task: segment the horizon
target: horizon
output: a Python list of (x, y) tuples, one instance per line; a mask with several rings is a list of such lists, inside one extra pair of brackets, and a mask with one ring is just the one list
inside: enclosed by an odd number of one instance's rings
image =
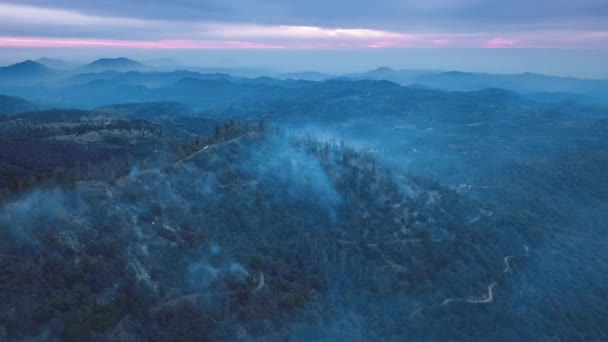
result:
[[(29, 60), (54, 59), (74, 65), (85, 65), (100, 59), (129, 58), (156, 69), (171, 70), (204, 68), (215, 69), (249, 69), (261, 72), (277, 73), (317, 72), (333, 76), (338, 76), (351, 73), (361, 73), (385, 67), (397, 70), (414, 70), (440, 72), (456, 72), (510, 75), (529, 73), (551, 76), (587, 79), (608, 79), (608, 69), (597, 71), (603, 64), (604, 58), (608, 61), (608, 50), (604, 51), (533, 49), (504, 49), (487, 51), (478, 51), (474, 57), (476, 62), (472, 63), (469, 56), (471, 49), (452, 49), (452, 53), (458, 58), (447, 63), (440, 63), (443, 52), (436, 49), (403, 49), (387, 51), (358, 51), (362, 56), (352, 56), (348, 62), (340, 61), (339, 65), (323, 65), (324, 61), (341, 57), (344, 51), (293, 51), (287, 50), (269, 55), (267, 51), (251, 51), (243, 58), (241, 51), (224, 50), (199, 52), (191, 50), (189, 54), (178, 56), (166, 54), (149, 54), (145, 51), (134, 52), (129, 50), (91, 51), (82, 51), (78, 54), (67, 55), (58, 51), (46, 50), (33, 53), (29, 48), (14, 54), (12, 58), (0, 58), (0, 67), (6, 67)], [(531, 57), (540, 62), (548, 55), (554, 58), (538, 68), (531, 67)], [(402, 55), (415, 58), (403, 62), (399, 61)], [(368, 57), (370, 53), (381, 56), (370, 61)], [(505, 65), (506, 61), (511, 61), (511, 65)], [(487, 58), (489, 53), (493, 58)]]

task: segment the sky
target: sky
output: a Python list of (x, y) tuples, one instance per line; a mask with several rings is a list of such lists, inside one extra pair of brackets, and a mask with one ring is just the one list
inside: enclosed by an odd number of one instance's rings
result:
[(75, 60), (122, 55), (144, 58), (171, 58), (182, 62), (226, 66), (272, 67), (293, 70), (350, 71), (385, 65), (401, 68), (456, 69), (465, 71), (510, 72), (528, 71), (587, 77), (608, 77), (608, 4), (608, 0), (375, 0), (172, 0), (32, 0), (0, 1), (0, 62), (12, 62), (29, 55), (33, 57), (48, 56)]

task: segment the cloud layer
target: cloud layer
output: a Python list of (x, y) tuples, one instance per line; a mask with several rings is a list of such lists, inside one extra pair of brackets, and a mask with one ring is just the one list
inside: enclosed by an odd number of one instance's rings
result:
[(543, 48), (608, 49), (608, 6), (599, 1), (581, 0), (576, 2), (561, 0), (531, 2), (520, 0), (508, 2), (469, 0), (437, 0), (415, 1), (380, 0), (372, 2), (359, 0), (329, 2), (314, 0), (299, 2), (271, 0), (255, 2), (251, 0), (195, 1), (189, 0), (167, 1), (73, 1), (69, 0), (49, 1), (25, 0), (18, 3), (0, 3), (0, 47), (106, 47), (152, 49), (229, 49), (234, 48), (315, 49), (422, 47)]

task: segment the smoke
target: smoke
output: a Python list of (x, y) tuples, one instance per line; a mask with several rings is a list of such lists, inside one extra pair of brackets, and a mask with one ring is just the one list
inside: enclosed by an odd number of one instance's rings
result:
[(262, 186), (280, 186), (291, 198), (314, 199), (319, 202), (322, 207), (329, 209), (339, 204), (342, 200), (322, 166), (317, 157), (302, 148), (298, 148), (287, 140), (271, 137), (269, 142), (263, 145), (262, 149), (252, 149), (246, 153), (251, 153), (251, 157), (257, 165), (252, 165), (252, 173)]
[[(86, 215), (87, 205), (80, 197), (60, 189), (52, 187), (53, 188), (38, 189), (22, 196), (16, 200), (3, 206), (0, 215), (1, 232), (5, 237), (3, 247), (7, 249), (18, 249), (22, 247), (33, 247), (44, 248), (44, 243), (40, 241), (41, 237), (61, 227), (75, 229), (83, 228), (89, 225)], [(63, 235), (60, 237), (73, 247), (77, 244), (70, 235)]]
[(188, 266), (187, 281), (191, 288), (198, 291), (211, 289), (220, 286), (223, 281), (233, 281), (245, 284), (251, 275), (242, 265), (227, 254), (227, 252), (215, 243), (211, 243), (207, 248), (203, 249), (200, 256)]

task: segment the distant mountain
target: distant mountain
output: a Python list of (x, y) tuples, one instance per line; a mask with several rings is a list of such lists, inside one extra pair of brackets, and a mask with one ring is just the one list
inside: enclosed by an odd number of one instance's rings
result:
[(361, 73), (347, 74), (343, 76), (349, 79), (359, 79), (382, 80), (387, 80), (404, 85), (408, 85), (416, 82), (417, 77), (432, 72), (427, 70), (410, 70), (406, 69), (400, 70), (396, 70), (389, 67), (380, 67), (373, 70), (367, 72)]
[(386, 80), (398, 83), (402, 85), (414, 85), (452, 91), (475, 91), (490, 88), (499, 88), (522, 93), (530, 93), (543, 92), (560, 93), (583, 94), (603, 98), (608, 98), (608, 80), (582, 79), (544, 75), (532, 73), (510, 74), (496, 74), (461, 72), (457, 71), (441, 72), (425, 70), (397, 70), (387, 67), (381, 67), (367, 72), (355, 74), (347, 74), (342, 77), (346, 79)]
[(65, 79), (61, 80), (60, 85), (76, 85), (90, 82), (98, 80), (110, 80), (116, 78), (122, 73), (117, 71), (107, 70), (109, 71), (95, 72), (90, 72), (80, 73), (69, 77)]
[(448, 72), (426, 74), (416, 78), (416, 82), (422, 84), (433, 87), (446, 90), (455, 90), (464, 91), (477, 90), (485, 88), (501, 88), (513, 91), (526, 93), (533, 92), (560, 92), (578, 94), (585, 94), (597, 92), (608, 92), (608, 80), (582, 79), (544, 75), (532, 73), (510, 74), (502, 75), (492, 74), (459, 72), (454, 71)]
[(8, 66), (4, 67), (0, 67), (0, 84), (7, 85), (17, 85), (17, 86), (44, 81), (47, 76), (53, 74), (53, 71), (40, 63), (30, 60), (26, 60), (26, 61)]
[[(312, 72), (284, 74), (273, 77), (266, 76), (253, 78), (236, 77), (223, 73), (204, 73), (187, 70), (179, 70), (167, 72), (140, 70), (123, 71), (112, 69), (99, 71), (89, 68), (118, 68), (144, 65), (134, 60), (120, 59), (102, 59), (74, 71), (60, 71), (48, 68), (37, 62), (29, 61), (0, 69), (0, 93), (18, 96), (49, 106), (91, 108), (120, 103), (177, 102), (196, 108), (197, 112), (205, 111), (233, 113), (237, 116), (257, 114), (281, 115), (285, 117), (301, 114), (327, 117), (344, 115), (354, 107), (376, 113), (394, 112), (399, 113), (409, 112), (408, 101), (422, 102), (416, 96), (428, 97), (428, 104), (435, 107), (445, 105), (436, 98), (448, 98), (448, 94), (431, 90), (475, 92), (491, 88), (494, 92), (483, 93), (481, 97), (509, 101), (512, 96), (496, 93), (496, 88), (524, 94), (523, 98), (546, 103), (583, 102), (590, 104), (603, 104), (608, 97), (608, 81), (567, 78), (534, 74), (501, 75), (460, 72), (442, 72), (419, 70), (396, 70), (385, 66), (361, 74), (349, 74), (320, 81), (306, 80), (312, 78), (323, 78), (328, 75)], [(332, 108), (321, 109), (319, 103), (326, 104)], [(390, 96), (395, 103), (385, 101)], [(359, 101), (357, 106), (346, 105)]]
[(231, 76), (236, 77), (254, 78), (264, 76), (272, 76), (276, 74), (276, 73), (270, 70), (266, 69), (251, 68), (239, 67), (187, 67), (188, 70), (207, 74), (212, 73), (218, 73), (227, 74)]
[(63, 70), (72, 69), (78, 67), (79, 65), (78, 63), (67, 61), (60, 59), (48, 58), (44, 57), (36, 60), (35, 61), (49, 68), (54, 69)]
[(144, 64), (124, 57), (118, 58), (102, 58), (95, 61), (85, 66), (85, 69), (92, 71), (105, 71), (110, 70), (119, 71), (140, 70), (144, 68)]
[(5, 113), (12, 114), (27, 111), (33, 110), (37, 109), (37, 106), (30, 102), (18, 97), (8, 96), (4, 95), (0, 95), (0, 112)]
[(66, 85), (75, 85), (100, 80), (112, 81), (117, 85), (140, 85), (154, 88), (155, 87), (166, 86), (175, 83), (184, 78), (205, 79), (230, 79), (230, 75), (217, 73), (213, 74), (205, 74), (184, 70), (179, 70), (168, 72), (145, 72), (135, 71), (121, 72), (113, 71), (93, 72), (78, 74), (63, 80), (62, 83)]
[(394, 69), (389, 67), (383, 66), (378, 68), (376, 68), (366, 73), (369, 75), (375, 75), (379, 76), (384, 75), (390, 75), (397, 72), (398, 71)]
[(0, 71), (6, 73), (12, 73), (21, 76), (38, 75), (51, 72), (51, 70), (42, 64), (31, 60), (26, 60), (26, 61), (18, 63), (8, 66), (0, 68)]

